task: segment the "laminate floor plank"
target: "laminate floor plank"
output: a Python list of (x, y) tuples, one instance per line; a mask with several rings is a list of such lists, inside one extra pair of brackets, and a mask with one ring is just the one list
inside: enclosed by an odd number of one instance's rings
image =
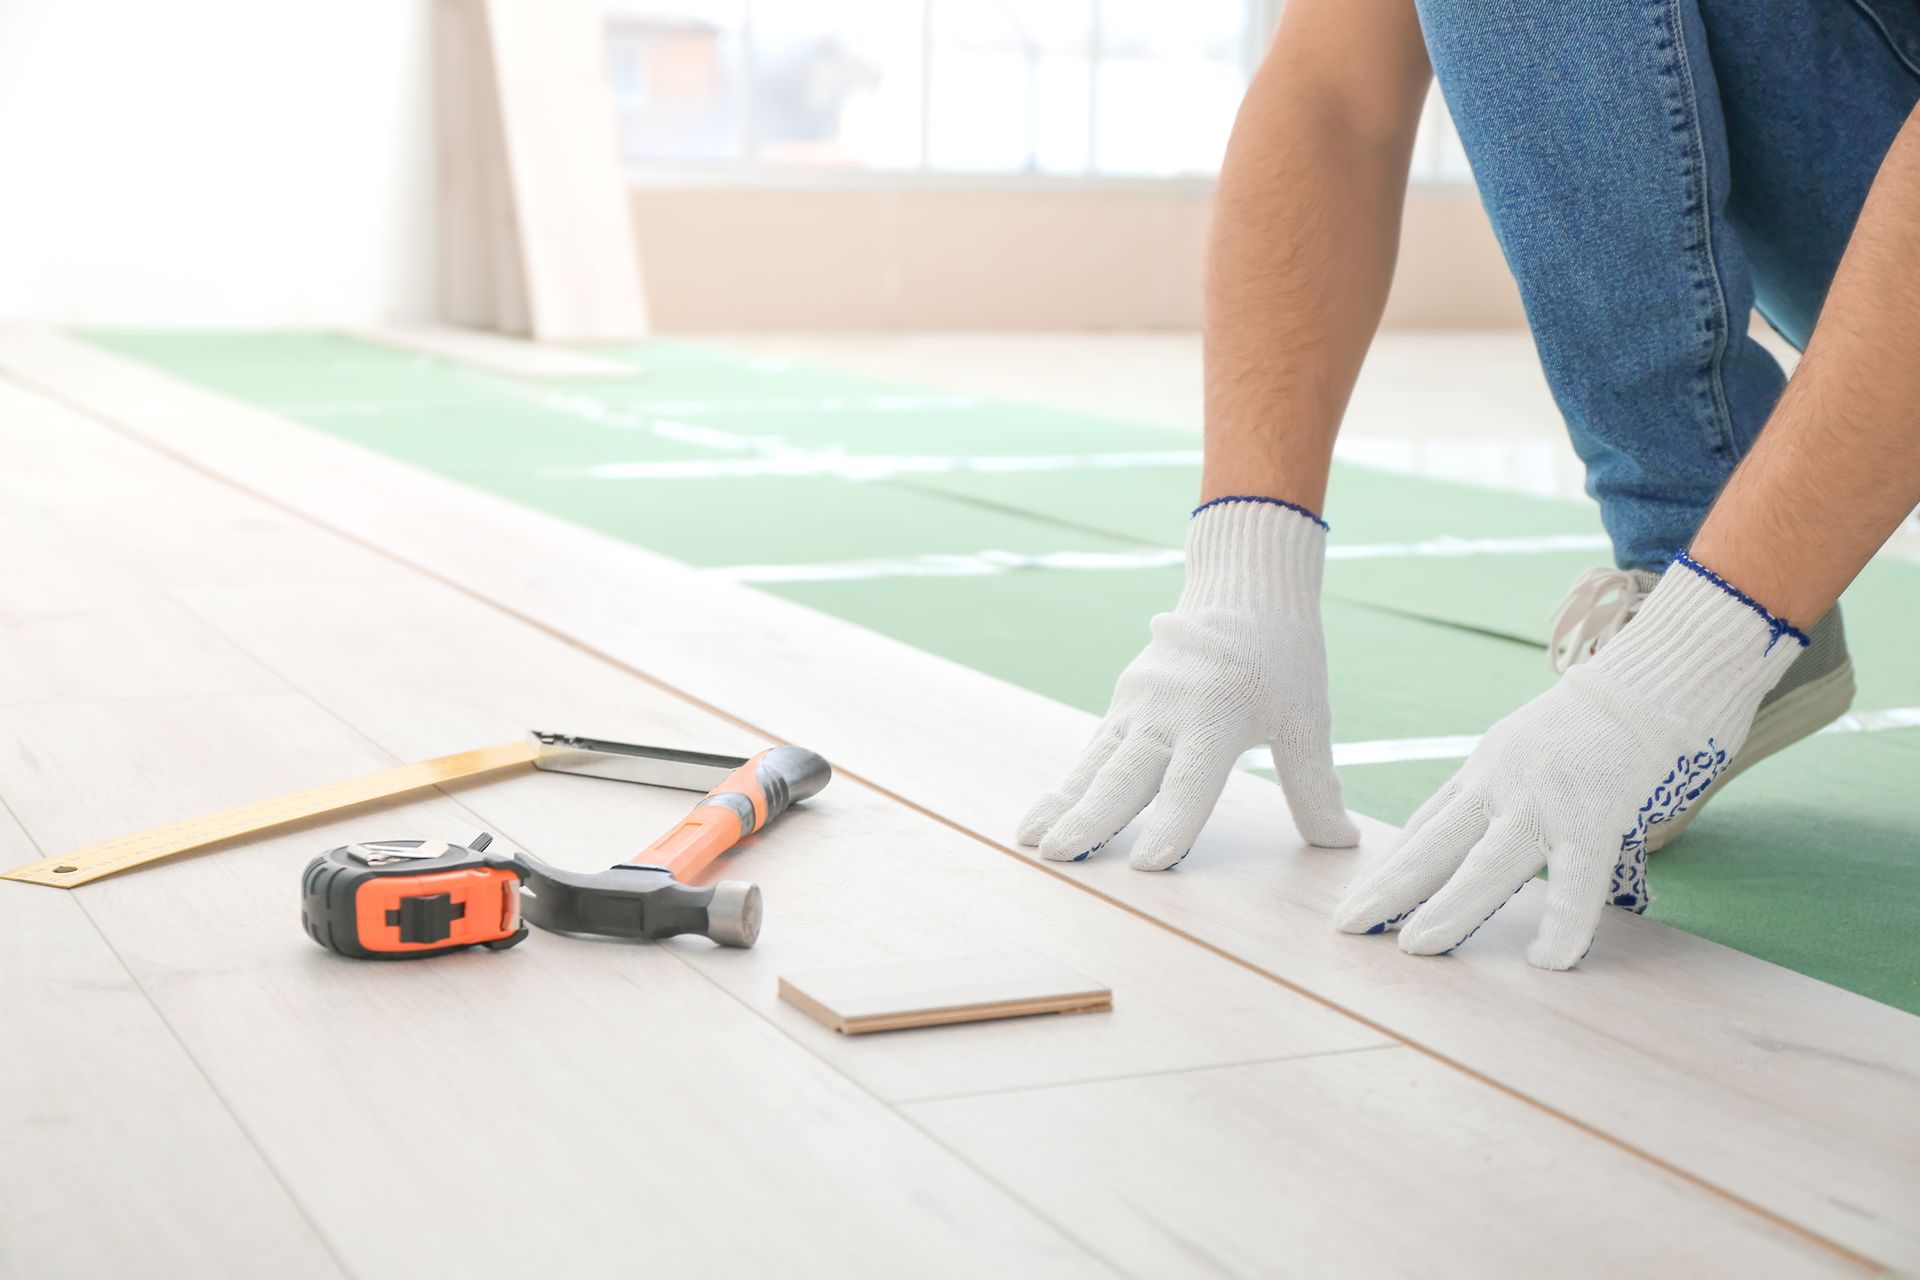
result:
[[(184, 468), (159, 487), (151, 483), (151, 469), (94, 466), (94, 458), (119, 434), (81, 406), (55, 401), (0, 375), (0, 487), (7, 509), (53, 519), (67, 538), (78, 541), (93, 532), (117, 534), (121, 565), (148, 586), (233, 585), (244, 582), (346, 585), (364, 581), (400, 581), (413, 573), (339, 539), (313, 539), (304, 529), (259, 504), (237, 506), (214, 499), (228, 485)], [(191, 511), (196, 518), (182, 522), (180, 514)]]
[(10, 503), (0, 509), (0, 545), (7, 547), (7, 568), (0, 582), (0, 707), (32, 702), (258, 691), (280, 687), (278, 679), (248, 656), (203, 628), (168, 626), (181, 607), (128, 570), (106, 563), (57, 527), (32, 518)]

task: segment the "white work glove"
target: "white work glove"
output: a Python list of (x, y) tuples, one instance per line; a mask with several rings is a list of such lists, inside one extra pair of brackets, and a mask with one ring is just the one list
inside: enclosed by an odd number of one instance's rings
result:
[(1343, 808), (1340, 782), (1332, 764), (1326, 657), (1319, 608), (1327, 526), (1309, 511), (1270, 499), (1235, 497), (1210, 502), (1195, 511), (1187, 536), (1187, 582), (1174, 611), (1153, 618), (1151, 642), (1120, 676), (1105, 721), (1065, 781), (1037, 801), (1020, 826), (1019, 839), (1054, 861), (1081, 861), (1096, 851), (1153, 801), (1152, 814), (1130, 854), (1132, 867), (1164, 871), (1186, 857), (1242, 752), (1266, 742), (1301, 837), (1315, 845), (1346, 847), (1358, 843), (1358, 832)]
[(1346, 932), (1375, 933), (1398, 927), (1401, 950), (1420, 956), (1447, 952), (1461, 944), (1545, 866), (1549, 873), (1545, 916), (1527, 958), (1541, 969), (1569, 969), (1585, 955), (1606, 905), (1642, 912), (1651, 901), (1644, 876), (1649, 831), (1684, 812), (1740, 750), (1760, 701), (1807, 643), (1806, 637), (1685, 556), (1680, 556), (1629, 625), (1590, 661), (1569, 670), (1555, 686), (1491, 728), (1453, 779), (1416, 812), (1381, 863), (1363, 874), (1337, 909), (1336, 924)]

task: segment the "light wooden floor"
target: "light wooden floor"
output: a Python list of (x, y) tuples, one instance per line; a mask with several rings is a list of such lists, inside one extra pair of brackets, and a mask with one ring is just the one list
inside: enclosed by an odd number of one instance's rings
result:
[[(405, 965), (354, 963), (320, 952), (298, 930), (295, 881), (311, 854), (353, 837), (466, 837), (481, 829), (566, 866), (605, 865), (679, 815), (685, 797), (548, 774), (472, 786), (65, 892), (0, 882), (0, 1274), (23, 1276), (512, 1276), (687, 1270), (706, 1275), (1857, 1275), (1920, 1264), (1920, 1020), (1650, 922), (1615, 913), (1580, 972), (1543, 975), (1516, 959), (1540, 907), (1531, 888), (1484, 930), (1492, 942), (1434, 962), (1330, 930), (1328, 908), (1390, 831), (1372, 822), (1358, 854), (1302, 848), (1271, 785), (1240, 776), (1187, 867), (1158, 877), (1129, 871), (1122, 855), (1056, 868), (1009, 843), (1014, 817), (1081, 744), (1089, 717), (872, 634), (315, 434), (65, 339), (0, 334), (0, 859), (9, 865), (178, 816), (545, 728), (739, 753), (778, 739), (822, 749), (841, 770), (831, 788), (733, 861), (766, 890), (769, 924), (754, 951), (534, 937), (518, 949)], [(775, 999), (777, 974), (856, 962), (1015, 948), (1045, 950), (1115, 989), (1113, 1013), (841, 1039)]]

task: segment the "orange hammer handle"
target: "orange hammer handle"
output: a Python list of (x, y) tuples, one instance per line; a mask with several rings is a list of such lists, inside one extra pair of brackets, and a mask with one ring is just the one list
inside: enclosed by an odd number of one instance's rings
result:
[(828, 761), (813, 752), (791, 746), (764, 750), (746, 761), (706, 795), (687, 817), (629, 860), (635, 863), (665, 866), (678, 881), (692, 883), (711, 862), (743, 838), (765, 828), (791, 804), (816, 794), (832, 776)]

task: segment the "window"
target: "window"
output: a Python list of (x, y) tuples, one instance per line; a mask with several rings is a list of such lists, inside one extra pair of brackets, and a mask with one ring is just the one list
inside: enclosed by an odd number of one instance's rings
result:
[[(763, 174), (852, 172), (1167, 178), (1212, 176), (1259, 49), (1269, 0), (728, 0), (607, 0), (608, 50), (623, 149), (629, 165), (650, 170), (721, 169)], [(1435, 95), (1416, 152), (1416, 178), (1460, 178), (1465, 166)]]
[(871, 171), (908, 173), (1205, 176), (1215, 171), (1251, 64), (1254, 0), (863, 0), (609, 0), (607, 11), (610, 67), (625, 158), (638, 168), (709, 166), (778, 171)]

